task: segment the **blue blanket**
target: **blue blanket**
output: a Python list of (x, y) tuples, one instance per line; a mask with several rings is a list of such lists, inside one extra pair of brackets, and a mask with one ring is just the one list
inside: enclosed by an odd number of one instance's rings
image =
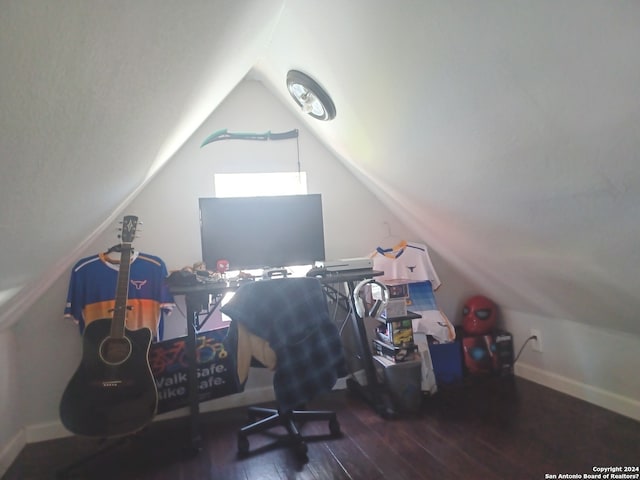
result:
[(331, 320), (323, 290), (318, 278), (298, 278), (284, 278), (252, 282), (241, 286), (229, 302), (220, 310), (233, 320), (241, 323), (254, 334), (267, 340), (277, 356), (277, 364), (274, 376), (274, 391), (281, 411), (289, 411), (307, 402), (320, 393), (331, 390), (339, 376), (347, 375), (342, 345), (336, 326)]

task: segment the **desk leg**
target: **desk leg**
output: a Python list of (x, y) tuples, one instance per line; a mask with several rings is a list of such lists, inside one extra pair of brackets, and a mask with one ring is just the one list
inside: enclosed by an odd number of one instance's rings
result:
[(361, 395), (375, 410), (378, 414), (384, 418), (391, 418), (395, 416), (397, 412), (395, 410), (388, 392), (384, 385), (379, 382), (376, 373), (373, 357), (371, 353), (371, 348), (368, 343), (366, 330), (363, 319), (356, 312), (353, 296), (353, 286), (349, 284), (350, 295), (349, 300), (352, 305), (352, 314), (351, 312), (352, 325), (356, 336), (367, 381), (367, 385), (363, 385), (354, 379), (348, 379), (347, 384), (349, 389)]
[(198, 309), (195, 305), (191, 305), (190, 299), (187, 297), (187, 336), (186, 341), (188, 385), (188, 393), (190, 416), (189, 414), (190, 432), (190, 444), (189, 448), (194, 452), (199, 452), (202, 448), (202, 437), (200, 431), (198, 419), (199, 417), (199, 401), (197, 371), (196, 346), (196, 329), (195, 327), (198, 322)]

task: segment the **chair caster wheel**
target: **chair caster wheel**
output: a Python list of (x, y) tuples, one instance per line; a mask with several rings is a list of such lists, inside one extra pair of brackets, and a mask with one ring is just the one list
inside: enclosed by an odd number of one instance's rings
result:
[(242, 436), (238, 437), (237, 445), (238, 451), (241, 455), (245, 455), (248, 454), (249, 450), (249, 441), (246, 437)]
[(308, 448), (305, 442), (301, 441), (294, 446), (294, 450), (297, 456), (301, 458), (302, 458), (306, 457), (308, 452)]
[(337, 419), (332, 419), (330, 420), (329, 421), (329, 428), (331, 435), (335, 436), (339, 436), (341, 433), (340, 425)]

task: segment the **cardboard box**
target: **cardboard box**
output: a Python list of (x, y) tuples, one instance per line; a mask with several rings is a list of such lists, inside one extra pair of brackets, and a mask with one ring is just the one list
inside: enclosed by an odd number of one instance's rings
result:
[(400, 347), (413, 345), (414, 343), (412, 320), (410, 319), (402, 319), (398, 320), (387, 320), (384, 325), (380, 325), (376, 330), (379, 339), (392, 345)]
[(398, 347), (377, 339), (372, 340), (373, 354), (386, 358), (394, 362), (399, 363), (415, 359), (415, 353), (417, 350), (417, 346), (413, 344), (408, 346)]
[[(408, 285), (405, 283), (398, 283), (398, 284), (384, 282), (389, 292), (389, 298), (385, 310), (381, 312), (381, 317), (386, 318), (394, 318), (408, 315), (407, 314)], [(371, 290), (371, 296), (372, 300), (384, 300), (385, 295), (383, 294), (381, 286), (372, 283)]]
[(462, 341), (464, 356), (464, 363), (467, 372), (472, 375), (492, 374), (502, 376), (513, 375), (513, 339), (511, 334), (505, 331), (497, 330), (489, 334), (476, 336), (463, 336)]
[(408, 284), (403, 283), (401, 284), (384, 284), (387, 286), (389, 293), (389, 299), (402, 298), (408, 298)]
[[(400, 298), (407, 298), (409, 295), (409, 291), (408, 284), (406, 280), (384, 280), (383, 283), (387, 287), (389, 294), (389, 299)], [(382, 295), (381, 288), (376, 285), (372, 285), (372, 293), (373, 297), (377, 299), (381, 299)]]
[(387, 319), (397, 318), (407, 316), (407, 304), (405, 298), (394, 298), (389, 300), (385, 308), (381, 314), (381, 317)]

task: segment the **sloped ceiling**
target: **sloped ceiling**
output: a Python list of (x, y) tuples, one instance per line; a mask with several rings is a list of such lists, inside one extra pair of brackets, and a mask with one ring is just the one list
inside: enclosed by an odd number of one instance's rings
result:
[[(324, 123), (301, 118), (324, 143), (361, 178), (442, 257), (505, 307), (639, 334), (640, 251), (636, 245), (640, 232), (640, 93), (640, 60), (635, 51), (640, 43), (640, 3), (585, 0), (510, 2), (486, 0), (399, 1), (357, 0), (154, 1), (114, 2), (70, 0), (59, 2), (3, 0), (0, 18), (0, 157), (2, 164), (0, 229), (3, 245), (0, 255), (0, 300), (69, 266), (78, 245), (91, 238), (167, 159), (248, 72), (294, 109), (284, 85), (287, 70), (295, 68), (314, 76), (330, 93), (339, 111), (335, 121)], [(17, 307), (0, 317), (8, 323), (20, 302)]]
[(268, 43), (283, 4), (274, 0), (157, 1), (153, 0), (120, 1), (64, 0), (60, 2), (2, 0), (0, 7), (0, 117), (2, 176), (0, 191), (0, 233), (3, 247), (0, 256), (0, 302), (5, 302), (0, 321), (8, 323), (60, 273), (69, 268), (81, 247), (117, 217), (118, 210), (199, 126), (254, 65)]

